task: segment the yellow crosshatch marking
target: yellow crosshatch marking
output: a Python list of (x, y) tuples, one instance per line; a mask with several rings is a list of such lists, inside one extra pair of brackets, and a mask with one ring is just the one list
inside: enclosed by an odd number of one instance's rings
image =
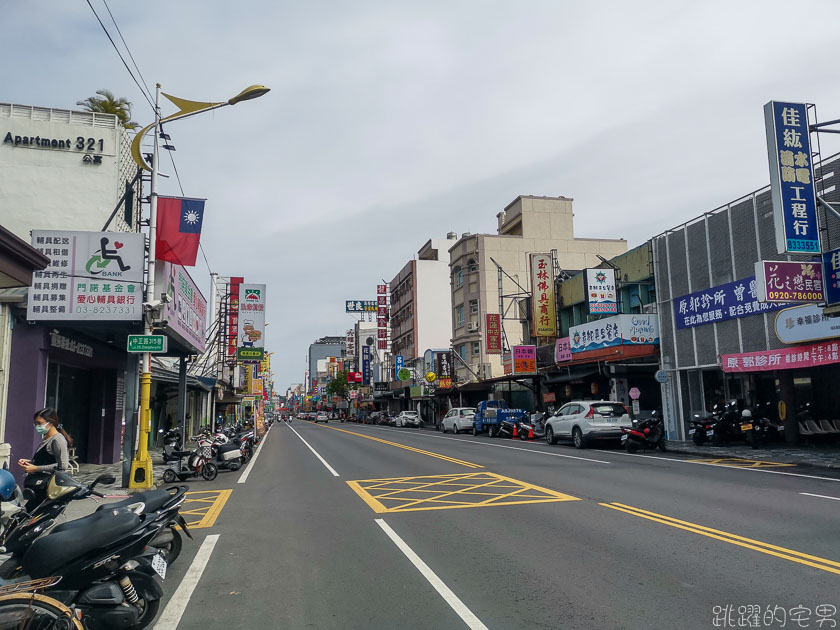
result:
[(212, 527), (233, 490), (227, 489), (224, 490), (194, 491), (186, 493), (186, 499), (180, 511), (190, 529)]
[(701, 459), (692, 459), (687, 461), (695, 463), (742, 468), (763, 468), (786, 467), (795, 467), (796, 464), (736, 458), (728, 458), (710, 459), (705, 458)]
[(489, 472), (455, 474), (348, 481), (348, 485), (377, 513), (389, 513), (415, 511), (485, 507), (580, 500), (575, 497)]

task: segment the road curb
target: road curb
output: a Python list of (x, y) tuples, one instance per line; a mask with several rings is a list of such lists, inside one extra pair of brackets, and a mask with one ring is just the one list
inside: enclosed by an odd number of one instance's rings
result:
[[(781, 458), (775, 458), (772, 460), (758, 460), (761, 461), (774, 462), (790, 464), (794, 464), (800, 468), (834, 470), (840, 470), (840, 464), (836, 463), (826, 462), (827, 463), (808, 461), (801, 461), (787, 457), (782, 456)], [(701, 452), (677, 446), (673, 447), (667, 443), (667, 452), (677, 454), (690, 455), (705, 459), (719, 459), (727, 457), (719, 453)], [(732, 454), (728, 457), (735, 459), (747, 459), (741, 455)]]

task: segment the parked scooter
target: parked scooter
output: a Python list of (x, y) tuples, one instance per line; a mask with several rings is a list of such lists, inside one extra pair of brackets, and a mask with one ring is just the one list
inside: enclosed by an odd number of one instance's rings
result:
[(182, 436), (180, 426), (169, 430), (164, 434), (163, 441), (163, 459), (164, 463), (171, 461), (175, 459), (174, 452), (182, 450)]
[(699, 414), (695, 414), (693, 419), (688, 421), (690, 426), (689, 433), (694, 444), (697, 446), (703, 445), (706, 441), (711, 440), (714, 435), (714, 429), (718, 419), (715, 413), (715, 407), (712, 414), (704, 417)]
[(194, 451), (179, 451), (173, 452), (177, 459), (169, 462), (169, 467), (164, 471), (162, 476), (164, 483), (174, 483), (177, 479), (183, 481), (188, 478), (200, 476), (210, 482), (218, 476), (218, 467), (212, 460), (211, 444), (209, 439), (200, 436), (196, 436), (189, 439), (198, 443)]
[(541, 439), (545, 437), (546, 420), (552, 415), (546, 412), (540, 411), (530, 415), (529, 421), (523, 421), (519, 422), (518, 431), (520, 440), (527, 440), (531, 434), (536, 439)]
[(239, 443), (235, 443), (224, 433), (219, 433), (211, 441), (209, 437), (204, 438), (210, 443), (210, 450), (212, 460), (220, 470), (226, 470), (235, 471), (240, 469), (243, 464), (244, 460)]
[[(770, 442), (784, 441), (784, 422), (769, 419), (771, 402), (757, 404), (753, 412), (751, 412), (751, 421), (752, 427), (747, 440), (754, 450)], [(744, 410), (745, 413), (751, 410)]]
[(748, 413), (739, 412), (737, 406), (737, 401), (731, 400), (725, 407), (723, 412), (718, 418), (714, 426), (714, 432), (710, 439), (713, 446), (720, 446), (743, 440), (748, 442), (753, 426), (751, 420), (751, 412), (744, 410)]
[(650, 417), (642, 420), (634, 420), (631, 427), (621, 427), (621, 442), (625, 449), (629, 453), (634, 453), (640, 449), (652, 449), (659, 448), (662, 452), (666, 452), (665, 435), (664, 426), (661, 418), (655, 410)]

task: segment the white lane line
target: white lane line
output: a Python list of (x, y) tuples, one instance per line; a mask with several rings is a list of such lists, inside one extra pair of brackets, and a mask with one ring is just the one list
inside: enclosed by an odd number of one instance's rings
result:
[(487, 628), (425, 563), (403, 540), (383, 519), (374, 519), (380, 527), (428, 581), (471, 630), (488, 630)]
[(289, 425), (289, 427), (297, 436), (309, 449), (321, 462), (329, 471), (334, 477), (340, 477), (339, 473), (309, 444), (296, 430)]
[(154, 630), (176, 630), (184, 613), (186, 607), (201, 577), (220, 535), (216, 534), (206, 536), (191, 565), (154, 627)]
[(237, 481), (237, 484), (243, 484), (246, 482), (251, 471), (256, 462), (261, 450), (267, 439), (268, 433), (270, 432), (270, 428), (269, 428), (256, 450), (252, 458), (241, 475)]
[(838, 501), (840, 501), (840, 497), (834, 497), (823, 495), (809, 493), (801, 492), (800, 495), (802, 495), (820, 498), (833, 500)]
[(834, 478), (798, 473), (794, 473), (764, 469), (733, 466), (724, 466), (709, 462), (685, 460), (681, 459), (660, 456), (656, 456), (636, 454), (631, 454), (619, 451), (597, 451), (606, 453), (627, 456), (633, 458), (645, 458), (687, 464), (694, 464), (708, 466), (718, 468), (722, 468), (788, 476), (837, 482), (840, 482), (840, 478)]
[[(417, 433), (415, 435), (436, 439), (457, 441), (461, 443), (502, 448), (516, 450), (544, 455), (604, 464), (612, 464), (612, 462), (588, 458), (584, 457), (567, 455), (560, 453), (556, 453), (533, 449), (496, 444), (492, 443), (438, 435), (428, 435), (424, 433)], [(405, 435), (405, 433), (387, 429), (379, 429), (385, 431), (397, 432)]]

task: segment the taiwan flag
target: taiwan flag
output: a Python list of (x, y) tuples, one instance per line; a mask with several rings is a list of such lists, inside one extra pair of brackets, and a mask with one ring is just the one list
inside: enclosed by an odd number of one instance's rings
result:
[(157, 205), (156, 252), (155, 256), (157, 260), (167, 261), (184, 266), (194, 266), (196, 261), (203, 218), (205, 200), (201, 199), (159, 196)]

